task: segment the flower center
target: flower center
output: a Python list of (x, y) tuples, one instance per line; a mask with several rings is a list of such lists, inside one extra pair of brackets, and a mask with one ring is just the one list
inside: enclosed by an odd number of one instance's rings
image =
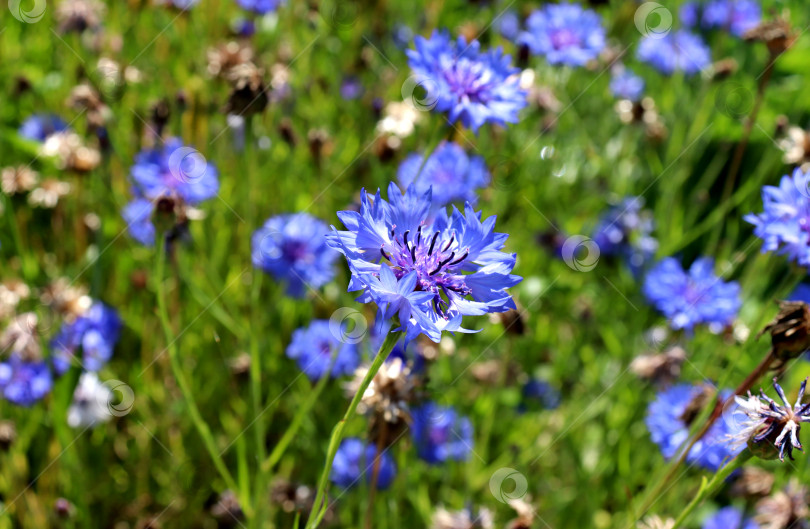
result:
[(580, 44), (580, 40), (576, 33), (567, 28), (563, 28), (553, 32), (550, 37), (553, 47), (558, 50), (573, 46), (577, 46)]

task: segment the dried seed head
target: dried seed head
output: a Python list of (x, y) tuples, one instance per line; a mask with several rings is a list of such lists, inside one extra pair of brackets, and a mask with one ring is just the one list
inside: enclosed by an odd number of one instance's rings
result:
[(771, 340), (775, 356), (783, 361), (795, 358), (810, 348), (810, 306), (803, 302), (797, 301), (779, 301), (779, 312), (771, 322), (759, 333), (758, 337), (767, 332), (771, 335)]

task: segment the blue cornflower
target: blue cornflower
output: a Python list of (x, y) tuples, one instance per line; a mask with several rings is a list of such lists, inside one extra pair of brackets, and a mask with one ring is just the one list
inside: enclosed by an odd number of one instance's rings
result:
[(628, 69), (622, 69), (621, 71), (613, 75), (610, 84), (610, 90), (613, 96), (622, 99), (627, 99), (635, 102), (640, 100), (643, 95), (645, 88), (645, 83), (643, 79)]
[(39, 142), (44, 142), (47, 137), (55, 133), (68, 130), (67, 124), (59, 116), (48, 114), (35, 114), (26, 119), (20, 127), (18, 132), (22, 137)]
[(711, 28), (715, 27), (726, 29), (735, 36), (741, 37), (749, 30), (759, 25), (762, 15), (761, 8), (758, 1), (752, 0), (712, 0), (706, 4), (703, 10), (702, 23), (703, 27)]
[(144, 150), (135, 156), (135, 162), (129, 171), (133, 181), (135, 198), (121, 211), (132, 237), (146, 245), (154, 244), (156, 230), (152, 222), (155, 204), (162, 200), (167, 201), (165, 206), (173, 210), (175, 215), (185, 220), (185, 206), (194, 206), (217, 195), (219, 189), (218, 172), (214, 165), (206, 161), (200, 153), (193, 148), (183, 145), (182, 141), (176, 138), (172, 138), (165, 141), (162, 147)]
[(729, 506), (719, 510), (705, 520), (701, 529), (759, 529), (759, 525), (752, 519), (748, 518), (744, 518), (743, 512), (733, 506)]
[[(674, 386), (660, 392), (649, 406), (645, 421), (653, 442), (658, 445), (665, 459), (673, 458), (688, 439), (691, 423), (701, 412), (703, 407), (712, 401), (711, 388), (701, 385), (685, 385)], [(726, 421), (718, 420), (713, 424), (705, 435), (694, 444), (687, 456), (687, 461), (713, 471), (719, 469), (725, 461), (737, 455), (744, 447), (732, 447), (730, 437), (736, 433)], [(731, 396), (732, 391), (726, 390), (719, 393), (724, 400)]]
[(460, 417), (452, 407), (445, 407), (432, 402), (428, 402), (412, 410), (412, 420), (411, 429), (413, 441), (419, 457), (431, 464), (439, 464), (451, 460), (467, 460), (472, 449), (473, 437), (472, 425), (467, 417)]
[(793, 301), (801, 301), (810, 304), (810, 284), (806, 283), (799, 283), (795, 288), (792, 293), (788, 296), (788, 300)]
[(699, 72), (711, 64), (711, 53), (708, 47), (699, 36), (684, 30), (680, 30), (664, 35), (655, 35), (645, 36), (640, 43), (637, 54), (639, 60), (650, 64), (663, 74), (670, 75), (678, 71), (682, 71), (689, 76)]
[(318, 380), (326, 375), (336, 377), (352, 374), (361, 361), (356, 345), (352, 343), (343, 343), (330, 326), (330, 320), (313, 320), (308, 327), (298, 329), (293, 333), (291, 342), (286, 349), (286, 355), (290, 358), (296, 360), (299, 367), (311, 380)]
[(116, 310), (98, 301), (94, 301), (90, 307), (81, 315), (71, 322), (65, 322), (58, 333), (51, 341), (52, 353), (51, 359), (55, 373), (60, 375), (67, 371), (76, 352), (81, 348), (82, 356), (81, 364), (85, 370), (93, 372), (100, 370), (110, 359), (114, 348), (120, 336), (122, 322)]
[(286, 2), (286, 0), (236, 0), (236, 2), (242, 9), (246, 9), (260, 15), (264, 15), (277, 11), (279, 7), (283, 6)]
[(50, 370), (46, 362), (41, 360), (24, 360), (18, 353), (12, 353), (5, 362), (0, 362), (0, 389), (4, 398), (17, 405), (29, 406), (46, 396), (51, 390), (53, 382)]
[(518, 36), (518, 43), (527, 46), (532, 54), (544, 56), (549, 64), (564, 64), (574, 66), (582, 66), (596, 58), (606, 45), (605, 31), (601, 24), (601, 17), (592, 10), (584, 9), (578, 4), (563, 3), (559, 4), (549, 4), (531, 13), (526, 23), (527, 29)]
[(671, 327), (675, 329), (684, 329), (691, 330), (696, 324), (707, 324), (716, 328), (730, 324), (736, 316), (741, 304), (740, 297), (740, 288), (737, 282), (723, 282), (713, 271), (714, 263), (712, 259), (703, 257), (695, 261), (687, 273), (675, 258), (667, 258), (658, 263), (647, 275), (643, 287), (644, 294), (650, 303), (669, 318)]
[(286, 0), (237, 0), (237, 4), (244, 9), (262, 15), (277, 11), (277, 9), (286, 3)]
[[(360, 479), (364, 478), (367, 482), (371, 482), (377, 453), (376, 447), (372, 444), (367, 444), (357, 438), (348, 438), (343, 440), (335, 455), (330, 475), (330, 480), (342, 488), (347, 489), (355, 486)], [(396, 474), (396, 466), (391, 456), (384, 450), (380, 456), (377, 480), (377, 488), (383, 490), (389, 487)]]
[(361, 81), (355, 76), (350, 75), (343, 78), (340, 89), (341, 96), (345, 101), (354, 100), (362, 97), (364, 91), (364, 87)]
[(262, 227), (255, 231), (252, 237), (252, 259), (253, 265), (280, 280), (286, 280), (288, 294), (298, 297), (303, 296), (307, 287), (317, 288), (331, 281), (334, 276), (334, 262), (338, 256), (326, 243), (326, 236), (329, 232), (328, 226), (317, 218), (305, 213), (278, 215), (268, 219)]
[(423, 103), (439, 112), (446, 112), (451, 123), (458, 121), (475, 132), (487, 122), (498, 124), (517, 123), (519, 111), (527, 104), (527, 93), (519, 87), (518, 69), (511, 66), (510, 56), (503, 54), (501, 48), (492, 49), (482, 53), (479, 41), (475, 40), (468, 44), (462, 36), (454, 44), (446, 31), (434, 31), (429, 39), (418, 36), (414, 39), (415, 50), (410, 49), (406, 51), (411, 69), (415, 75), (417, 84), (428, 91)]
[(348, 291), (361, 291), (360, 302), (376, 302), (381, 317), (386, 319), (397, 311), (402, 329), (407, 331), (407, 341), (422, 333), (438, 344), (442, 331), (470, 332), (461, 328), (461, 317), (513, 310), (516, 305), (506, 290), (520, 282), (520, 277), (510, 274), (516, 262), (516, 255), (501, 252), (508, 235), (494, 232), (495, 216), (484, 220), (467, 203), (464, 214), (454, 207), (450, 215), (443, 209), (430, 216), (432, 201), (431, 190), (420, 194), (413, 185), (403, 194), (394, 182), (388, 187), (388, 201), (382, 199), (379, 190), (374, 197), (361, 190), (361, 211), (339, 211), (339, 217), (348, 230), (327, 235), (328, 244), (346, 256), (352, 276)]
[(516, 41), (520, 32), (520, 19), (518, 15), (515, 11), (510, 9), (500, 14), (496, 20), (496, 26), (500, 34), (505, 38), (511, 41)]
[(685, 27), (692, 28), (696, 26), (699, 22), (701, 9), (697, 2), (691, 1), (683, 4), (679, 10), (679, 17), (681, 24)]
[(536, 378), (530, 378), (524, 385), (522, 391), (522, 401), (518, 408), (519, 411), (523, 412), (532, 407), (531, 405), (536, 402), (546, 409), (556, 409), (559, 405), (561, 401), (561, 397), (558, 391), (547, 382)]
[(744, 219), (755, 226), (754, 234), (763, 240), (762, 252), (775, 251), (779, 254), (785, 254), (801, 266), (810, 267), (810, 173), (804, 173), (800, 168), (796, 168), (791, 176), (782, 176), (779, 187), (765, 185), (762, 190), (763, 214), (747, 214)]
[(651, 235), (654, 229), (654, 221), (649, 211), (643, 209), (644, 202), (641, 197), (627, 197), (618, 204), (609, 208), (602, 216), (592, 236), (598, 247), (601, 255), (625, 258), (631, 269), (635, 271), (640, 270), (654, 255), (658, 246), (657, 240)]
[(416, 153), (409, 155), (400, 165), (397, 176), (400, 185), (405, 189), (413, 183), (419, 193), (423, 193), (432, 187), (433, 191), (433, 202), (436, 207), (444, 207), (454, 202), (468, 202), (473, 205), (477, 203), (476, 190), (486, 186), (491, 178), (482, 156), (469, 156), (458, 144), (451, 142), (442, 142), (424, 163), (424, 155)]

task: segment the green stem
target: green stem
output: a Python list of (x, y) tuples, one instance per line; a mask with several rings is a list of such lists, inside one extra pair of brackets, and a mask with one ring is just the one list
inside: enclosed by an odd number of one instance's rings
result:
[(704, 478), (700, 488), (695, 496), (678, 517), (671, 529), (676, 529), (682, 525), (696, 508), (705, 500), (713, 496), (733, 472), (738, 469), (752, 457), (751, 451), (747, 449), (739, 455), (714, 475), (711, 481), (707, 482)]
[(334, 427), (329, 444), (325, 464), (319, 482), (314, 503), (305, 529), (313, 529), (317, 527), (327, 512), (327, 504), (325, 496), (333, 461), (338, 448), (343, 438), (346, 424), (355, 414), (358, 405), (368, 387), (400, 337), (400, 332), (391, 332), (387, 336), (361, 383), (344, 416)]
[(318, 382), (303, 405), (299, 408), (293, 420), (267, 459), (262, 462), (261, 471), (266, 473), (271, 471), (278, 462), (297, 433), (305, 418), (314, 406), (326, 385), (329, 380), (329, 376), (324, 376)]
[[(173, 373), (189, 409), (189, 414), (208, 452), (227, 487), (232, 490), (239, 490), (217, 448), (216, 443), (207, 424), (202, 417), (197, 406), (189, 383), (183, 371), (178, 354), (174, 333), (171, 327), (165, 296), (164, 279), (167, 248), (163, 245), (164, 238), (160, 235), (157, 239), (157, 252), (155, 280), (159, 317), (164, 333)], [(251, 511), (248, 505), (242, 504), (247, 513)]]

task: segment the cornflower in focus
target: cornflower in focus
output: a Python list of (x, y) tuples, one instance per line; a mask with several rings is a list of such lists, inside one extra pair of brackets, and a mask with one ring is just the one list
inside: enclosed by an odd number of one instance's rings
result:
[(343, 211), (337, 214), (348, 230), (328, 234), (328, 244), (346, 256), (352, 276), (348, 291), (362, 291), (358, 301), (376, 303), (379, 309), (379, 319), (388, 321), (396, 315), (408, 341), (422, 333), (438, 344), (443, 331), (470, 332), (461, 327), (461, 317), (508, 311), (517, 307), (506, 289), (519, 283), (521, 278), (510, 273), (516, 263), (516, 255), (501, 252), (508, 235), (494, 232), (495, 216), (481, 222), (481, 216), (467, 204), (464, 215), (454, 207), (450, 216), (442, 209), (431, 218), (432, 195), (430, 190), (420, 194), (412, 185), (403, 195), (395, 183), (390, 183), (387, 201), (381, 198), (379, 190), (374, 197), (361, 191), (361, 212)]
[(476, 39), (469, 43), (461, 36), (454, 44), (446, 31), (435, 31), (428, 40), (418, 35), (415, 39), (415, 49), (407, 51), (410, 66), (416, 77), (417, 83), (428, 91), (425, 99), (426, 105), (439, 112), (446, 112), (451, 123), (459, 121), (474, 132), (486, 123), (502, 124), (518, 122), (518, 112), (526, 105), (526, 92), (520, 89), (517, 74), (519, 70), (511, 66), (510, 57), (499, 48), (482, 52), (480, 44)]

